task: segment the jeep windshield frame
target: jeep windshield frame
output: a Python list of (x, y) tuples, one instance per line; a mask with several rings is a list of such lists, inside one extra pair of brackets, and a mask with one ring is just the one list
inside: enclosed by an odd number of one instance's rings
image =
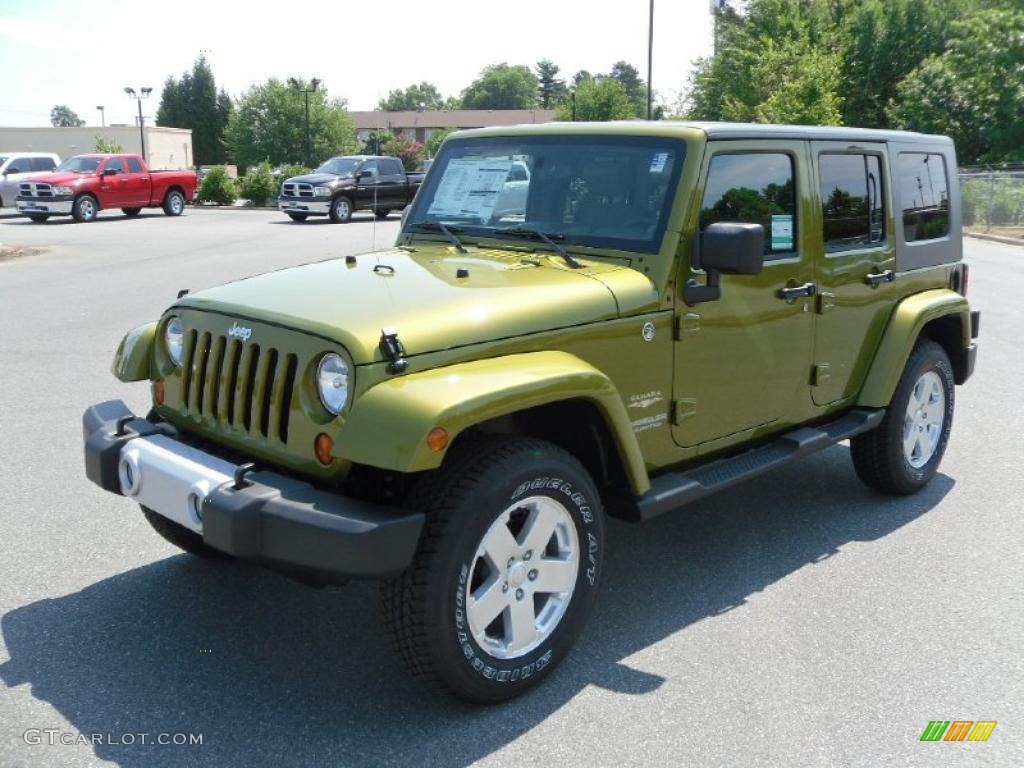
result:
[[(425, 226), (442, 223), (459, 227), (460, 237), (509, 239), (510, 234), (501, 230), (540, 230), (564, 247), (582, 247), (652, 254), (660, 251), (685, 160), (686, 146), (684, 139), (660, 136), (580, 134), (525, 134), (450, 139), (445, 143), (412, 206), (402, 231), (407, 234), (423, 233)], [(526, 166), (528, 178), (524, 180), (518, 166)]]

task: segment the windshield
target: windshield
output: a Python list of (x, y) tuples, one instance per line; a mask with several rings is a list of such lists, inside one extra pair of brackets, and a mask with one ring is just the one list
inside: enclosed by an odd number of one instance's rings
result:
[(361, 160), (354, 158), (339, 157), (330, 159), (317, 168), (315, 172), (342, 176), (347, 175), (351, 175)]
[(5, 156), (0, 156), (0, 166), (3, 166), (7, 159), (7, 157)]
[(497, 230), (530, 228), (559, 239), (561, 245), (578, 245), (657, 253), (665, 228), (686, 147), (681, 140), (658, 137), (569, 135), (472, 138), (447, 142), (419, 193), (407, 221), (407, 229), (438, 221), (454, 225), (465, 235), (490, 236)]
[(65, 160), (55, 171), (64, 171), (80, 173), (91, 173), (95, 171), (102, 161), (102, 158), (83, 156), (76, 156)]

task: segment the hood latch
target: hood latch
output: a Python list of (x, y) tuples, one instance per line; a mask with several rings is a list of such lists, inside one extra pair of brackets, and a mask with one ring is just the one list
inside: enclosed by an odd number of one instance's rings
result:
[(379, 348), (383, 356), (390, 361), (387, 369), (389, 373), (396, 374), (404, 372), (408, 366), (408, 362), (404, 357), (406, 352), (404, 346), (398, 337), (398, 333), (395, 329), (385, 328), (381, 330), (381, 337), (379, 343)]

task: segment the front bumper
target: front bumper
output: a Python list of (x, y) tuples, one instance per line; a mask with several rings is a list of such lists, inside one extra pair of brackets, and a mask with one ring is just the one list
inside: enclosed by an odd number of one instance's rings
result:
[(279, 197), (278, 206), (283, 212), (313, 215), (326, 215), (330, 212), (331, 199), (324, 199), (304, 197)]
[(17, 196), (15, 200), (17, 209), (20, 213), (29, 214), (62, 215), (71, 215), (74, 199), (70, 196), (66, 196), (47, 198), (29, 198)]
[(407, 568), (414, 555), (425, 515), (342, 496), (272, 471), (250, 470), (185, 443), (173, 426), (136, 417), (121, 400), (93, 404), (83, 415), (86, 477), (104, 489), (127, 497), (200, 535), (207, 545), (239, 558), (280, 568), (334, 578), (362, 577), (379, 578), (396, 575)]

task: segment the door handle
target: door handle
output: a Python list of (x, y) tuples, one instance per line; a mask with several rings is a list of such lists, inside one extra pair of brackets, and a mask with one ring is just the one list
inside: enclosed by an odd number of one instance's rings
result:
[(803, 297), (811, 297), (817, 294), (817, 286), (813, 283), (806, 283), (800, 286), (780, 288), (777, 293), (779, 298), (787, 301), (791, 301)]
[(887, 269), (880, 273), (870, 273), (865, 276), (864, 281), (867, 284), (874, 287), (884, 283), (895, 281), (896, 277), (895, 273), (892, 269)]

